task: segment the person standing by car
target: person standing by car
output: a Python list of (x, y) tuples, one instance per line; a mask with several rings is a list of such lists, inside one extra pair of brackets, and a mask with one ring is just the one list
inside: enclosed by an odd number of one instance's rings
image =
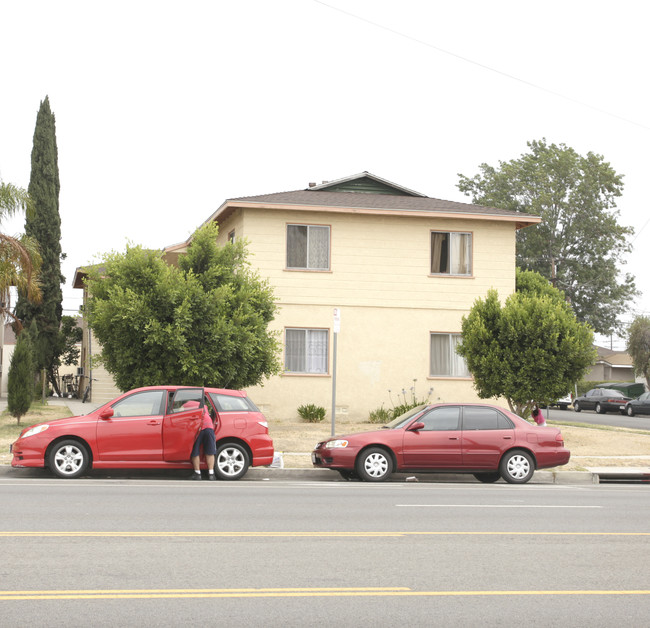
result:
[(201, 427), (194, 444), (191, 454), (191, 459), (194, 471), (191, 476), (191, 480), (202, 480), (200, 465), (200, 449), (203, 445), (203, 451), (205, 456), (209, 474), (208, 478), (212, 481), (216, 480), (214, 471), (216, 450), (216, 438), (214, 428), (214, 424), (206, 406), (204, 406), (204, 410)]
[(538, 426), (546, 426), (546, 422), (542, 412), (540, 408), (535, 404), (532, 411), (532, 417), (535, 422)]

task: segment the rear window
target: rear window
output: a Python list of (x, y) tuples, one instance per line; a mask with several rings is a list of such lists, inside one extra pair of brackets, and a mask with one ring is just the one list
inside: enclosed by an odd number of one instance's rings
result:
[(259, 412), (258, 408), (255, 405), (248, 397), (244, 397), (228, 395), (217, 393), (209, 393), (209, 396), (219, 412), (227, 412), (231, 411), (244, 412)]
[(511, 429), (514, 427), (511, 421), (500, 412), (494, 408), (482, 407), (470, 407), (466, 406), (463, 410), (463, 430), (490, 430)]

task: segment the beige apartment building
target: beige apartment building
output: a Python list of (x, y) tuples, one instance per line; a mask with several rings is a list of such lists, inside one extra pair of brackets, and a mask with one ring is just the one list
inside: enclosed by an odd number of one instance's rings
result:
[[(336, 335), (336, 417), (362, 421), (372, 409), (398, 403), (404, 389), (410, 399), (412, 386), (418, 398), (429, 395), (432, 401), (473, 401), (478, 399), (463, 360), (455, 352), (463, 319), (475, 300), (494, 287), (503, 300), (515, 290), (515, 238), (517, 230), (541, 222), (537, 216), (431, 198), (366, 172), (299, 190), (226, 200), (207, 220), (219, 223), (219, 243), (241, 238), (247, 239), (250, 263), (274, 288), (279, 313), (271, 326), (282, 335), (284, 371), (248, 393), (269, 419), (296, 418), (299, 405), (313, 403), (331, 410), (333, 378), (334, 310), (340, 313), (340, 330)], [(165, 258), (172, 264), (190, 243), (186, 242), (165, 248)], [(82, 286), (80, 271), (74, 285)]]

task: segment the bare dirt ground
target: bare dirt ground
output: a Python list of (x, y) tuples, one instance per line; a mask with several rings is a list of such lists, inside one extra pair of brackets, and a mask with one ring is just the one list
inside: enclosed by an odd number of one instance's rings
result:
[[(638, 431), (621, 428), (583, 427), (563, 425), (557, 421), (549, 424), (561, 428), (565, 441), (565, 445), (572, 453), (570, 462), (562, 470), (582, 470), (588, 467), (650, 467), (650, 431)], [(326, 421), (319, 423), (311, 423), (298, 420), (269, 421), (269, 429), (276, 451), (282, 453), (284, 466), (291, 468), (311, 468), (310, 453), (317, 443), (331, 436), (331, 424)], [(35, 407), (21, 419), (20, 426), (6, 411), (0, 417), (0, 464), (10, 464), (9, 446), (18, 436), (21, 430), (33, 424), (72, 415), (66, 407), (57, 406)], [(372, 430), (378, 428), (378, 424), (339, 421), (336, 426), (336, 433), (341, 434)]]

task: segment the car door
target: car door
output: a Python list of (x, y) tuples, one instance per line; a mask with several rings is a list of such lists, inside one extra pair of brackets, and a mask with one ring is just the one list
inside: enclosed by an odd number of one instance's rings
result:
[(635, 409), (638, 413), (645, 414), (650, 414), (650, 392), (642, 394), (638, 399), (639, 403)]
[(137, 392), (122, 398), (111, 405), (113, 415), (98, 419), (96, 428), (98, 459), (106, 461), (143, 461), (162, 460), (162, 432), (163, 416), (166, 394), (166, 390), (147, 390)]
[(501, 453), (513, 444), (515, 437), (513, 424), (507, 417), (494, 408), (483, 406), (464, 406), (462, 414), (462, 439), (461, 444), (463, 459), (463, 467), (470, 469), (487, 469), (494, 470), (498, 469)]
[(414, 421), (425, 425), (419, 430), (411, 430), (407, 428), (404, 432), (402, 448), (404, 467), (414, 469), (447, 469), (460, 468), (462, 462), (460, 434), (460, 406), (439, 406)]
[(583, 407), (583, 409), (587, 409), (592, 410), (595, 408), (596, 402), (602, 394), (600, 390), (596, 389), (591, 389), (593, 390), (588, 391), (583, 400), (581, 404)]
[(204, 409), (204, 388), (182, 388), (171, 392), (169, 396), (166, 412), (164, 416), (162, 433), (163, 451), (163, 461), (189, 461), (193, 444), (201, 428)]

